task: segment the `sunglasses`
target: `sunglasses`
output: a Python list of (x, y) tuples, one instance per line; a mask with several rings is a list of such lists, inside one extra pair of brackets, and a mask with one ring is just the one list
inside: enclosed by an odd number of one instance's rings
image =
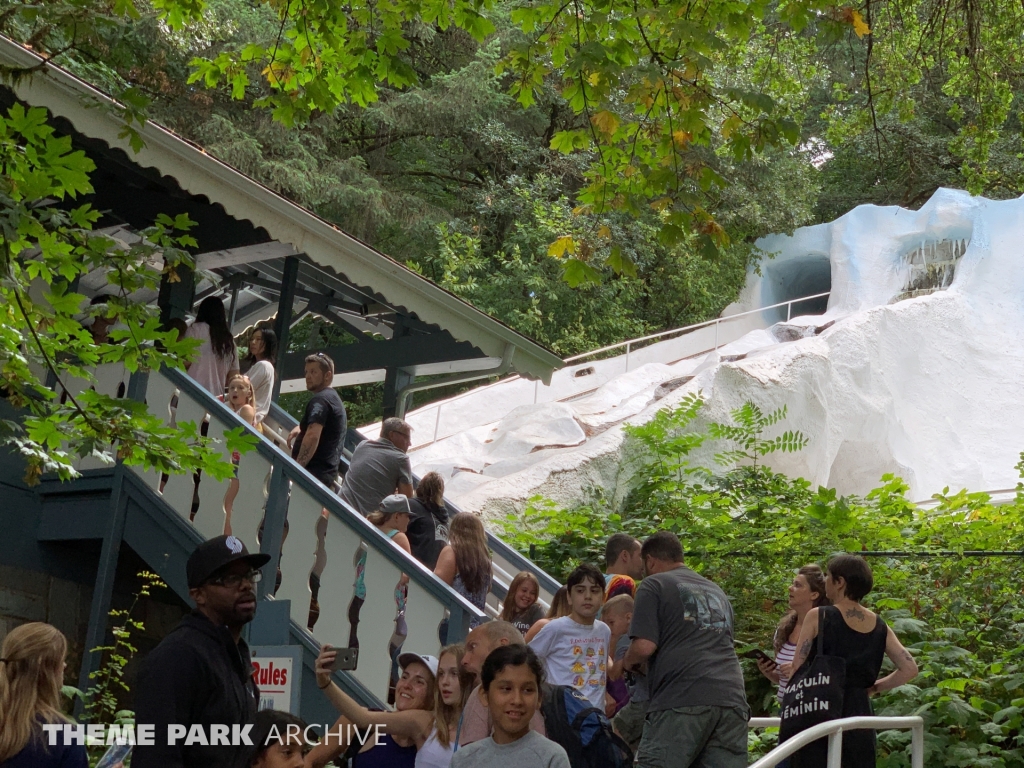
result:
[(262, 572), (257, 570), (251, 570), (246, 573), (240, 574), (232, 574), (215, 577), (208, 580), (206, 583), (230, 588), (236, 588), (244, 582), (248, 582), (254, 584), (259, 583), (262, 579)]

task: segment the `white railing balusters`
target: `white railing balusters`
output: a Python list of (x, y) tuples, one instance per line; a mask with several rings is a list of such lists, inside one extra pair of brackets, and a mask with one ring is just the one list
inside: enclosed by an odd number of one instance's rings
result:
[[(438, 627), (450, 612), (453, 617), (451, 636), (461, 640), (464, 620), (482, 614), (383, 536), (359, 514), (344, 506), (339, 498), (316, 482), (269, 440), (259, 439), (256, 449), (241, 453), (237, 466), (238, 490), (233, 500), (230, 521), (225, 514), (225, 496), (234, 478), (217, 481), (206, 473), (201, 476), (198, 491), (199, 505), (191, 521), (195, 486), (194, 474), (170, 474), (161, 492), (161, 472), (133, 469), (166, 504), (205, 539), (224, 534), (226, 525), (253, 551), (259, 550), (258, 535), (268, 505), (271, 474), (276, 470), (280, 478), (274, 492), (275, 510), (286, 508), (287, 531), (280, 552), (281, 587), (274, 595), (274, 583), (261, 584), (261, 593), (290, 601), (290, 616), (298, 627), (306, 630), (310, 613), (310, 572), (320, 572), (319, 613), (311, 634), (316, 641), (342, 647), (349, 645), (349, 607), (354, 593), (355, 553), (362, 543), (367, 551), (365, 574), (367, 600), (359, 615), (358, 634), (361, 652), (355, 678), (381, 701), (387, 701), (390, 666), (389, 646), (396, 632), (395, 590), (403, 571), (411, 576), (406, 603), (407, 637), (402, 647), (421, 653), (437, 654), (439, 646)], [(232, 412), (180, 372), (167, 370), (149, 373), (144, 396), (149, 409), (167, 425), (208, 423), (208, 435), (226, 455), (225, 431), (245, 426)], [(117, 371), (98, 370), (95, 381), (113, 396), (118, 396), (124, 367)], [(327, 528), (321, 544), (317, 534)]]

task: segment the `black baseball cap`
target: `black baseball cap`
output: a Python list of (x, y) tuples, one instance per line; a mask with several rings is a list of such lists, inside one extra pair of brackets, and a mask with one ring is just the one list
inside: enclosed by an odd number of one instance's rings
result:
[(250, 554), (242, 541), (238, 537), (221, 535), (206, 541), (199, 545), (190, 556), (186, 565), (187, 584), (190, 589), (199, 587), (220, 569), (237, 561), (245, 561), (254, 569), (260, 568), (271, 560), (270, 554)]

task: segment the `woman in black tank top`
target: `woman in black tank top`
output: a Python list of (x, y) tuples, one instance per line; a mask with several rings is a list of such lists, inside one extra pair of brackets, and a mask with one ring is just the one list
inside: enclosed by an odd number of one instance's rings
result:
[[(860, 605), (860, 601), (873, 587), (873, 578), (867, 562), (859, 556), (839, 555), (829, 562), (825, 590), (834, 605), (812, 609), (805, 619), (792, 666), (785, 671), (787, 678), (815, 654), (819, 622), (818, 613), (823, 611), (823, 654), (846, 659), (846, 683), (841, 717), (866, 716), (873, 714), (869, 696), (904, 685), (916, 676), (918, 669), (914, 660), (882, 618)], [(856, 730), (843, 733), (842, 768), (869, 768), (876, 764), (876, 743), (874, 730)], [(791, 759), (791, 768), (825, 768), (827, 757), (827, 739), (821, 739), (795, 753)], [(895, 671), (878, 680), (883, 658), (887, 655), (896, 667)]]

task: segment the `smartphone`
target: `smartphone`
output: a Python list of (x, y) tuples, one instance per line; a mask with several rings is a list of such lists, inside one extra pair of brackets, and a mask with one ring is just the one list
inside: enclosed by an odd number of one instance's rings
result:
[(336, 655), (333, 663), (331, 667), (332, 671), (351, 671), (357, 669), (358, 657), (358, 648), (335, 648)]
[(121, 764), (125, 761), (132, 751), (132, 744), (114, 744), (103, 754), (95, 768), (112, 768), (116, 765)]
[(777, 666), (777, 662), (760, 649), (753, 649), (742, 654), (744, 657), (760, 661), (764, 661), (773, 666)]

